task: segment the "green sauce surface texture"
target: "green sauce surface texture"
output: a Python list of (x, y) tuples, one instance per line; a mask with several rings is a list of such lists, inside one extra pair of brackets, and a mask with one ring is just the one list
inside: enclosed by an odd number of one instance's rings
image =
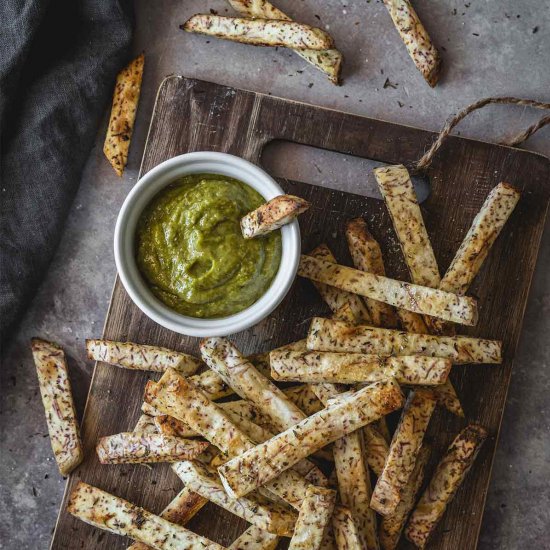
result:
[(197, 174), (183, 177), (160, 191), (145, 208), (139, 219), (136, 234), (136, 255), (138, 267), (147, 284), (156, 297), (173, 310), (185, 315), (202, 318), (219, 318), (239, 312), (256, 302), (269, 287), (278, 270), (281, 256), (281, 237), (279, 229), (261, 238), (243, 239), (239, 219), (265, 202), (261, 195), (243, 182), (225, 176), (209, 174)]

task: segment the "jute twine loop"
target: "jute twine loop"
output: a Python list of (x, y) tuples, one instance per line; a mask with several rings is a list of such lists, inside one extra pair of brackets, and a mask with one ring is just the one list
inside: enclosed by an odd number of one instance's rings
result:
[[(510, 97), (489, 97), (477, 101), (469, 105), (447, 120), (443, 128), (435, 141), (430, 148), (414, 165), (415, 171), (422, 171), (429, 167), (436, 153), (439, 149), (445, 139), (457, 124), (472, 112), (481, 108), (489, 104), (512, 104), (546, 110), (550, 110), (550, 103), (541, 102), (533, 100)], [(501, 142), (502, 145), (517, 146), (526, 140), (541, 128), (550, 123), (550, 115), (547, 115), (520, 133), (510, 140)]]

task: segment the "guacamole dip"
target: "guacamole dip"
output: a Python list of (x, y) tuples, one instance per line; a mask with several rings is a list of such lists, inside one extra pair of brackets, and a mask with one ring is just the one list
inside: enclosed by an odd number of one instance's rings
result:
[(281, 255), (281, 231), (275, 231), (264, 237), (244, 240), (240, 228), (240, 218), (265, 202), (261, 195), (243, 182), (220, 175), (198, 174), (183, 177), (159, 192), (140, 215), (136, 235), (136, 251), (138, 268), (152, 291), (162, 302), (177, 312), (194, 317), (210, 318), (227, 316), (243, 310), (259, 299), (270, 285), (278, 269)]

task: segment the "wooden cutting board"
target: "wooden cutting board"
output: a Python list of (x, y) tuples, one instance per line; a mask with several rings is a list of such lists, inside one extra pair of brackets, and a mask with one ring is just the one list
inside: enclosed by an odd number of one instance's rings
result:
[[(470, 474), (447, 511), (432, 542), (431, 548), (468, 550), (476, 547), (512, 366), (548, 206), (550, 191), (550, 159), (529, 152), (451, 136), (437, 155), (428, 173), (432, 191), (422, 208), (442, 274), (446, 269), (490, 189), (502, 180), (521, 188), (522, 197), (469, 293), (479, 298), (480, 318), (477, 326), (463, 331), (467, 334), (504, 340), (504, 363), (500, 366), (455, 366), (451, 377), (463, 403), (467, 419), (459, 419), (440, 409), (432, 420), (429, 432), (437, 459), (467, 421), (478, 421), (489, 429), (490, 436)], [(205, 150), (229, 152), (259, 164), (264, 145), (277, 138), (392, 164), (409, 163), (419, 158), (434, 139), (434, 133), (173, 75), (164, 81), (159, 90), (141, 170), (142, 175), (163, 161), (181, 153)], [(144, 385), (150, 375), (97, 364), (94, 373), (82, 425), (86, 460), (70, 477), (51, 546), (56, 549), (92, 548), (113, 550), (127, 548), (128, 540), (93, 528), (65, 513), (66, 501), (74, 485), (81, 479), (159, 514), (182, 486), (168, 466), (101, 466), (93, 449), (100, 436), (131, 430), (139, 417)], [(389, 276), (408, 279), (385, 207), (381, 201), (298, 182), (279, 180), (285, 191), (305, 197), (313, 206), (300, 220), (303, 250), (307, 251), (322, 242), (327, 242), (341, 262), (351, 263), (342, 232), (345, 220), (363, 215), (385, 252)], [(282, 305), (264, 322), (232, 338), (244, 353), (264, 351), (305, 336), (310, 317), (329, 313), (308, 281), (298, 279)], [(155, 344), (198, 354), (198, 340), (173, 333), (150, 321), (131, 301), (117, 279), (103, 334), (105, 338)], [(209, 504), (188, 526), (222, 544), (228, 545), (245, 529), (245, 522)]]

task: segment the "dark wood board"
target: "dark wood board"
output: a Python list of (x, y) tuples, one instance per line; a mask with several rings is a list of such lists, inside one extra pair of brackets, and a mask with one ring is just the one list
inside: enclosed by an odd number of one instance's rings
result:
[[(432, 193), (422, 207), (441, 272), (445, 270), (490, 189), (501, 181), (508, 181), (522, 190), (521, 200), (469, 292), (479, 298), (480, 314), (478, 326), (463, 330), (467, 334), (503, 340), (505, 362), (500, 366), (456, 366), (451, 376), (463, 403), (468, 421), (478, 421), (488, 428), (491, 434), (469, 476), (452, 502), (431, 544), (432, 549), (465, 550), (476, 547), (488, 484), (514, 357), (549, 202), (550, 190), (550, 161), (541, 155), (452, 136), (445, 143), (428, 172)], [(393, 164), (410, 163), (420, 157), (434, 139), (434, 133), (176, 76), (165, 79), (159, 90), (141, 170), (141, 175), (166, 159), (185, 152), (204, 150), (230, 152), (260, 164), (262, 148), (273, 139), (283, 139)], [(144, 385), (150, 375), (101, 365), (95, 369), (82, 425), (86, 460), (70, 477), (52, 543), (52, 549), (126, 549), (128, 540), (95, 529), (68, 515), (64, 509), (71, 489), (81, 479), (159, 514), (182, 485), (166, 464), (149, 469), (143, 466), (101, 466), (93, 450), (98, 437), (132, 429), (139, 416)], [(286, 191), (308, 198), (313, 206), (300, 220), (304, 251), (326, 241), (341, 262), (350, 262), (342, 232), (344, 220), (363, 215), (385, 251), (390, 276), (408, 279), (383, 202), (298, 182), (279, 180)], [(305, 336), (310, 316), (328, 313), (308, 281), (297, 280), (288, 296), (274, 314), (254, 328), (232, 337), (244, 353), (263, 351)], [(155, 324), (136, 308), (117, 279), (104, 331), (105, 338), (155, 344), (197, 353), (197, 339), (180, 336)], [(242, 521), (210, 505), (191, 522), (189, 527), (227, 546), (246, 527)], [(467, 421), (438, 410), (429, 430), (438, 457)]]

